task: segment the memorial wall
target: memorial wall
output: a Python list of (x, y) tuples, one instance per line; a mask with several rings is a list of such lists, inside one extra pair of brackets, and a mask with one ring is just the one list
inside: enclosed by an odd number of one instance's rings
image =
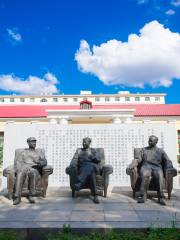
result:
[[(14, 163), (14, 153), (16, 148), (23, 148), (27, 147), (26, 139), (31, 136), (37, 137), (37, 147), (44, 148), (46, 152), (46, 156), (49, 164), (53, 166), (54, 170), (53, 174), (49, 177), (49, 186), (69, 186), (69, 176), (65, 174), (65, 169), (69, 164), (77, 147), (81, 147), (83, 138), (88, 136), (92, 138), (92, 147), (99, 147), (104, 148), (106, 163), (112, 165), (114, 170), (113, 174), (110, 177), (110, 184), (113, 186), (130, 186), (129, 178), (126, 174), (126, 166), (133, 160), (133, 148), (140, 147), (144, 147), (148, 145), (148, 139), (150, 135), (155, 135), (159, 137), (158, 147), (164, 148), (172, 161), (175, 168), (177, 168), (176, 143), (176, 132), (174, 123), (153, 123), (135, 124), (131, 123), (117, 124), (75, 124), (63, 125), (55, 124), (41, 125), (43, 124), (19, 125), (14, 123), (12, 124), (7, 124), (5, 128), (4, 143), (4, 155), (3, 168)], [(174, 181), (174, 186), (178, 188), (178, 178), (176, 177)], [(2, 186), (6, 188), (6, 180), (4, 177)]]

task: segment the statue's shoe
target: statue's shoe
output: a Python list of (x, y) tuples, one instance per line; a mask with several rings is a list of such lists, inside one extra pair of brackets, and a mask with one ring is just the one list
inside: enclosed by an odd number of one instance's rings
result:
[(93, 201), (94, 203), (99, 204), (99, 199), (97, 195), (95, 195)]
[(137, 203), (145, 203), (144, 197), (138, 197), (137, 199)]
[(79, 191), (80, 190), (82, 186), (81, 183), (77, 183), (79, 184), (74, 184), (73, 188), (74, 186), (74, 190)]
[(13, 205), (17, 205), (20, 204), (21, 200), (18, 196), (17, 198), (14, 198), (13, 203)]
[(163, 198), (159, 198), (158, 201), (158, 203), (162, 205), (166, 205), (165, 200), (164, 202)]
[(28, 202), (34, 204), (35, 202), (34, 198), (32, 196), (28, 196), (27, 199), (30, 201)]
[(37, 194), (35, 190), (31, 190), (30, 192), (29, 190), (29, 195), (32, 196), (36, 196), (36, 194)]
[(11, 200), (13, 199), (13, 193), (8, 193), (8, 199)]

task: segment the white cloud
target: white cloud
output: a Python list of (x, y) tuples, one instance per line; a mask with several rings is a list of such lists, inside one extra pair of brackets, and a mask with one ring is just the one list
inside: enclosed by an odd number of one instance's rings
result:
[(57, 84), (58, 82), (58, 81), (54, 74), (53, 74), (49, 72), (44, 75), (44, 79), (52, 83), (53, 84)]
[(20, 33), (18, 33), (17, 29), (7, 29), (8, 37), (9, 35), (10, 39), (16, 42), (21, 42), (22, 40), (22, 35), (21, 37)]
[(130, 34), (126, 43), (119, 40), (114, 39), (102, 44), (99, 46), (94, 45), (91, 51), (89, 44), (84, 40), (81, 41), (80, 47), (75, 55), (75, 59), (77, 62), (80, 70), (85, 73), (90, 73), (98, 77), (104, 84), (109, 85), (117, 84), (123, 86), (144, 87), (144, 85), (148, 84), (154, 87), (161, 86), (167, 87), (171, 85), (174, 78), (180, 78), (180, 34), (172, 32), (156, 21), (149, 22), (140, 30), (140, 34)]
[(167, 16), (168, 14), (170, 16), (175, 14), (175, 11), (171, 9), (170, 9), (165, 12)]
[(39, 94), (43, 95), (44, 94), (51, 95), (49, 94), (54, 94), (58, 92), (57, 87), (55, 86), (58, 82), (57, 78), (51, 73), (49, 72), (42, 77), (44, 78), (40, 78), (36, 76), (31, 76), (31, 75), (26, 79), (25, 80), (15, 76), (13, 74), (5, 75), (0, 75), (0, 89), (2, 90), (9, 91), (22, 94), (33, 94), (31, 95)]
[(144, 4), (148, 2), (150, 0), (137, 0), (137, 3), (140, 4)]
[(178, 7), (180, 6), (180, 0), (172, 0), (171, 3), (173, 6)]

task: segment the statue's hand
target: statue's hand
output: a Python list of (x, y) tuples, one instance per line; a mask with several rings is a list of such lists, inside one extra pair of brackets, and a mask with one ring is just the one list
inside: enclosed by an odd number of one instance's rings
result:
[(42, 166), (41, 162), (37, 162), (36, 166), (38, 167), (42, 167)]
[(90, 153), (88, 156), (90, 160), (93, 160), (93, 155)]
[(36, 168), (39, 167), (38, 163), (37, 163), (33, 165), (32, 168)]
[(166, 169), (167, 172), (171, 172), (174, 171), (174, 168), (172, 167)]
[(41, 162), (38, 162), (37, 165), (39, 167), (41, 167)]
[(132, 163), (128, 166), (129, 170), (132, 170), (136, 167), (134, 163)]
[(38, 163), (39, 168), (40, 167), (44, 167), (46, 164), (47, 166), (47, 164), (46, 160), (40, 157)]

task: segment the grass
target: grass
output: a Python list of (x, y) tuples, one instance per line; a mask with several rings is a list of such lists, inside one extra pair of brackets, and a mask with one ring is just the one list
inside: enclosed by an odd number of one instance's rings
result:
[[(160, 228), (158, 229), (152, 228), (148, 230), (144, 231), (113, 231), (115, 230), (108, 231), (108, 230), (104, 233), (93, 232), (89, 233), (80, 233), (82, 234), (74, 233), (72, 232), (69, 226), (68, 227), (64, 227), (63, 230), (56, 234), (51, 234), (47, 235), (47, 234), (42, 235), (42, 238), (38, 239), (55, 240), (180, 240), (180, 229), (174, 228), (176, 227), (168, 228)], [(30, 239), (27, 234), (26, 234), (22, 232), (21, 233), (17, 231), (11, 231), (3, 230), (5, 231), (0, 231), (0, 240), (21, 240)], [(31, 235), (32, 237), (32, 232)]]
[(168, 229), (151, 229), (147, 231), (144, 232), (140, 231), (125, 231), (127, 232), (119, 231), (110, 231), (106, 233), (99, 233), (79, 234), (74, 234), (70, 232), (68, 233), (60, 232), (57, 234), (52, 234), (48, 236), (48, 240), (120, 240), (169, 240), (179, 240), (180, 238), (180, 230), (175, 228), (172, 228)]
[(4, 231), (0, 231), (0, 240), (23, 240), (26, 238), (23, 239), (18, 233), (18, 232), (13, 231), (9, 230), (11, 231), (7, 230), (9, 231), (6, 230), (2, 230)]

